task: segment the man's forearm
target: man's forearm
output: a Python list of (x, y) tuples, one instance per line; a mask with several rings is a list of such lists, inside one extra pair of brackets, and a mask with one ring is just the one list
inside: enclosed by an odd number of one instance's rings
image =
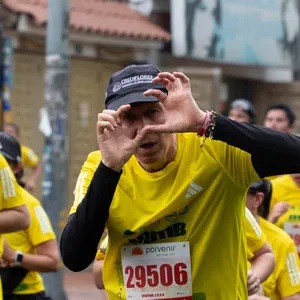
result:
[(62, 233), (60, 244), (61, 253), (64, 264), (73, 271), (80, 271), (84, 269), (94, 260), (98, 244), (104, 229), (108, 217), (110, 205), (117, 185), (121, 174), (110, 169), (100, 163), (100, 164), (95, 173), (86, 195), (78, 207), (76, 213), (71, 215), (67, 224)]
[(36, 182), (40, 175), (42, 171), (42, 163), (43, 162), (39, 161), (36, 167), (33, 168), (33, 170), (32, 174), (29, 179), (30, 180)]
[(275, 262), (274, 261), (274, 257), (273, 253), (265, 253), (260, 256), (256, 258), (252, 263), (251, 261), (251, 269), (255, 275), (259, 278), (261, 283), (263, 283), (270, 275), (274, 269)]
[(23, 256), (22, 267), (26, 269), (31, 271), (44, 272), (53, 272), (57, 271), (58, 267), (58, 263), (55, 257), (45, 255), (31, 254), (27, 253), (23, 253)]
[(214, 136), (214, 140), (220, 140), (247, 152), (251, 154), (253, 166), (261, 178), (268, 176), (274, 175), (296, 173), (300, 173), (300, 138), (294, 135), (280, 132), (271, 129), (244, 123), (240, 123), (229, 119), (221, 115), (217, 115)]
[(296, 294), (289, 296), (283, 298), (283, 300), (300, 300), (300, 293), (296, 293)]
[(30, 223), (30, 216), (26, 205), (21, 205), (21, 206), (9, 209), (4, 210), (0, 212), (0, 233), (8, 233), (26, 229), (29, 227)]

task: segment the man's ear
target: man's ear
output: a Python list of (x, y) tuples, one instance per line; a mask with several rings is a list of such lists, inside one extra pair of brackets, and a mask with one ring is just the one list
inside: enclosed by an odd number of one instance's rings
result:
[(260, 206), (262, 203), (264, 199), (264, 193), (262, 192), (257, 192), (256, 195), (256, 202), (255, 204), (257, 208), (260, 207)]
[(286, 133), (292, 133), (294, 129), (294, 126), (292, 125), (288, 127), (288, 132)]

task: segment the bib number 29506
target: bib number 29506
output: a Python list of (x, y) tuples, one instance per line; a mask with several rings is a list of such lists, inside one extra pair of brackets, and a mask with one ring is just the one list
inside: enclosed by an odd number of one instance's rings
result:
[(127, 245), (122, 248), (122, 263), (124, 283), (126, 294), (126, 299), (131, 300), (141, 299), (154, 300), (171, 300), (176, 299), (181, 300), (183, 299), (188, 300), (192, 299), (192, 286), (189, 242), (175, 242), (173, 243), (165, 243), (142, 245)]
[(144, 266), (140, 265), (133, 267), (128, 265), (125, 269), (125, 274), (128, 275), (126, 284), (126, 288), (143, 288), (147, 285), (151, 287), (156, 287), (160, 285), (166, 287), (170, 286), (175, 283), (178, 285), (185, 285), (188, 281), (187, 265), (184, 263), (178, 263), (173, 266), (169, 264), (163, 264), (158, 267), (157, 265), (150, 265)]

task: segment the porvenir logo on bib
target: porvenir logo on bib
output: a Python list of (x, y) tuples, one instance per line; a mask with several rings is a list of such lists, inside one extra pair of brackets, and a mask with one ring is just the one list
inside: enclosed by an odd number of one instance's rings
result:
[(132, 255), (143, 255), (144, 254), (143, 249), (139, 247), (136, 247), (132, 249)]

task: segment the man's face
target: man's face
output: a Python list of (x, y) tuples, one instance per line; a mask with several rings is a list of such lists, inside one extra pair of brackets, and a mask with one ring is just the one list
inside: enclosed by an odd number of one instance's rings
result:
[(285, 111), (281, 109), (273, 109), (269, 111), (268, 112), (265, 117), (264, 126), (272, 129), (281, 131), (286, 133), (290, 133), (292, 131), (292, 127), (290, 126), (288, 117), (287, 116)]
[(253, 212), (256, 202), (256, 194), (252, 192), (248, 191), (247, 193), (246, 200), (246, 205), (248, 209), (252, 212)]
[(256, 216), (258, 212), (258, 210), (263, 201), (264, 197), (264, 193), (259, 191), (255, 191), (250, 188), (247, 192), (246, 201), (246, 205), (253, 215)]
[[(122, 126), (125, 130), (125, 134), (130, 138), (134, 138), (146, 125), (157, 125), (165, 123), (165, 114), (166, 112), (163, 106), (160, 102), (138, 103), (132, 104), (131, 109), (125, 114), (122, 122)], [(177, 149), (176, 142), (176, 136), (172, 134), (162, 133), (149, 133), (145, 138), (142, 144), (134, 154), (138, 161), (143, 165), (149, 165), (161, 162), (163, 165), (165, 161), (169, 162), (170, 158), (170, 152), (172, 152), (174, 147)]]
[(249, 114), (245, 112), (245, 111), (240, 108), (236, 107), (237, 108), (233, 108), (229, 111), (228, 116), (229, 119), (239, 122), (243, 122), (250, 123), (250, 118)]
[(299, 173), (297, 174), (291, 174), (291, 176), (298, 187), (300, 187), (300, 174)]
[(16, 131), (14, 127), (9, 125), (4, 125), (3, 130), (4, 132), (12, 136), (18, 140), (18, 137)]

